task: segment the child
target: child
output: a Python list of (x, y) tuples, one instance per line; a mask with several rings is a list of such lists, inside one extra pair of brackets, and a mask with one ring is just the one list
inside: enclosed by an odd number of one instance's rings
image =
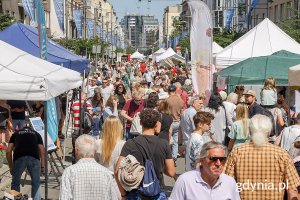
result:
[(273, 106), (277, 104), (277, 93), (275, 83), (275, 79), (272, 77), (270, 77), (265, 80), (264, 86), (261, 91), (260, 95), (261, 99), (261, 105), (264, 106)]
[(211, 136), (205, 135), (207, 134), (204, 135), (205, 132), (208, 132), (211, 126), (211, 122), (214, 118), (214, 117), (211, 113), (207, 112), (197, 112), (193, 118), (195, 129), (193, 133), (191, 135), (187, 145), (186, 152), (186, 171), (188, 171), (192, 170), (196, 168), (196, 161), (197, 161), (200, 154), (200, 152), (204, 143), (211, 141)]

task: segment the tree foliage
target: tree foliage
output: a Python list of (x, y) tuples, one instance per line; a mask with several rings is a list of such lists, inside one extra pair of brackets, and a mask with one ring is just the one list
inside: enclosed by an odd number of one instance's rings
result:
[(224, 48), (225, 47), (232, 43), (245, 34), (245, 32), (238, 32), (234, 31), (228, 32), (224, 30), (226, 29), (221, 30), (221, 32), (219, 29), (215, 30), (214, 29), (213, 37), (214, 41)]
[(2, 31), (6, 28), (13, 24), (15, 22), (15, 18), (12, 15), (8, 14), (0, 14), (0, 31)]
[(174, 28), (170, 36), (172, 38), (177, 37), (175, 36), (181, 35), (182, 31), (183, 20), (182, 22), (181, 18), (174, 18), (172, 24), (173, 28)]
[(288, 35), (294, 39), (299, 43), (300, 43), (300, 19), (298, 19), (295, 17), (296, 18), (285, 20), (286, 21), (282, 22), (279, 24), (280, 28), (282, 28)]

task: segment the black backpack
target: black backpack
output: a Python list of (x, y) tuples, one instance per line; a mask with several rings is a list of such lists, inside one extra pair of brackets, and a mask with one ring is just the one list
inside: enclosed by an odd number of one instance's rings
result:
[(84, 101), (84, 103), (81, 109), (80, 117), (82, 117), (81, 124), (81, 128), (83, 129), (83, 133), (86, 134), (88, 134), (92, 129), (94, 125), (93, 119), (89, 112), (88, 112), (86, 104), (86, 101)]
[(272, 131), (271, 129), (270, 137), (274, 136), (276, 134), (275, 130), (276, 128), (274, 119), (273, 115), (268, 109), (261, 106), (262, 108), (262, 112), (260, 114), (267, 116), (271, 121), (272, 125)]

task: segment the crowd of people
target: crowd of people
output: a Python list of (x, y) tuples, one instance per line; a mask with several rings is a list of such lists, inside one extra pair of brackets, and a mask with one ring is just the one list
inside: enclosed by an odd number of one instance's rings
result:
[[(161, 66), (155, 63), (131, 61), (132, 62), (121, 62), (114, 66), (101, 63), (96, 72), (86, 77), (79, 99), (73, 101), (70, 110), (73, 117), (73, 126), (72, 139), (74, 163), (64, 171), (61, 182), (60, 199), (126, 199), (130, 200), (147, 199), (167, 199), (163, 174), (172, 177), (176, 181), (169, 198), (173, 200), (192, 199), (210, 199), (214, 200), (227, 199), (270, 199), (274, 200), (299, 198), (300, 180), (299, 176), (300, 172), (300, 115), (293, 115), (295, 124), (291, 126), (288, 120), (289, 109), (285, 101), (285, 91), (277, 89), (275, 79), (271, 77), (267, 78), (259, 96), (255, 90), (247, 90), (241, 85), (236, 86), (234, 91), (228, 94), (221, 90), (204, 94), (197, 94), (193, 90), (190, 69), (186, 67), (175, 66), (171, 67)], [(14, 136), (9, 139), (8, 160), (12, 169), (20, 158), (12, 157), (12, 151), (18, 149), (18, 136)], [(80, 119), (82, 110), (92, 118), (92, 128), (85, 130)], [(174, 173), (180, 156), (185, 158), (185, 173), (179, 176)], [(21, 121), (16, 119), (8, 120), (12, 115), (6, 114), (8, 128), (13, 129), (16, 125), (22, 130)], [(43, 106), (38, 101), (32, 106), (38, 115), (42, 117)], [(11, 112), (18, 112), (22, 107), (10, 105)], [(41, 142), (37, 136), (36, 143), (36, 152), (40, 151)], [(9, 108), (4, 106), (5, 102), (0, 101), (0, 108), (4, 110)], [(19, 190), (16, 180), (12, 188)], [(34, 159), (40, 159), (33, 153)], [(13, 171), (13, 176), (19, 176)]]

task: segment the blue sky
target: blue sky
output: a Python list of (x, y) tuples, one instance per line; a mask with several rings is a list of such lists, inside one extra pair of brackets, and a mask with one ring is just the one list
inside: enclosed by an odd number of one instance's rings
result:
[(126, 13), (131, 14), (136, 14), (153, 15), (160, 21), (158, 22), (162, 22), (164, 10), (167, 6), (182, 3), (182, 0), (151, 0), (151, 2), (148, 2), (148, 0), (141, 0), (141, 3), (137, 0), (109, 0), (109, 2), (111, 2), (113, 6), (116, 11), (118, 18), (119, 23)]

